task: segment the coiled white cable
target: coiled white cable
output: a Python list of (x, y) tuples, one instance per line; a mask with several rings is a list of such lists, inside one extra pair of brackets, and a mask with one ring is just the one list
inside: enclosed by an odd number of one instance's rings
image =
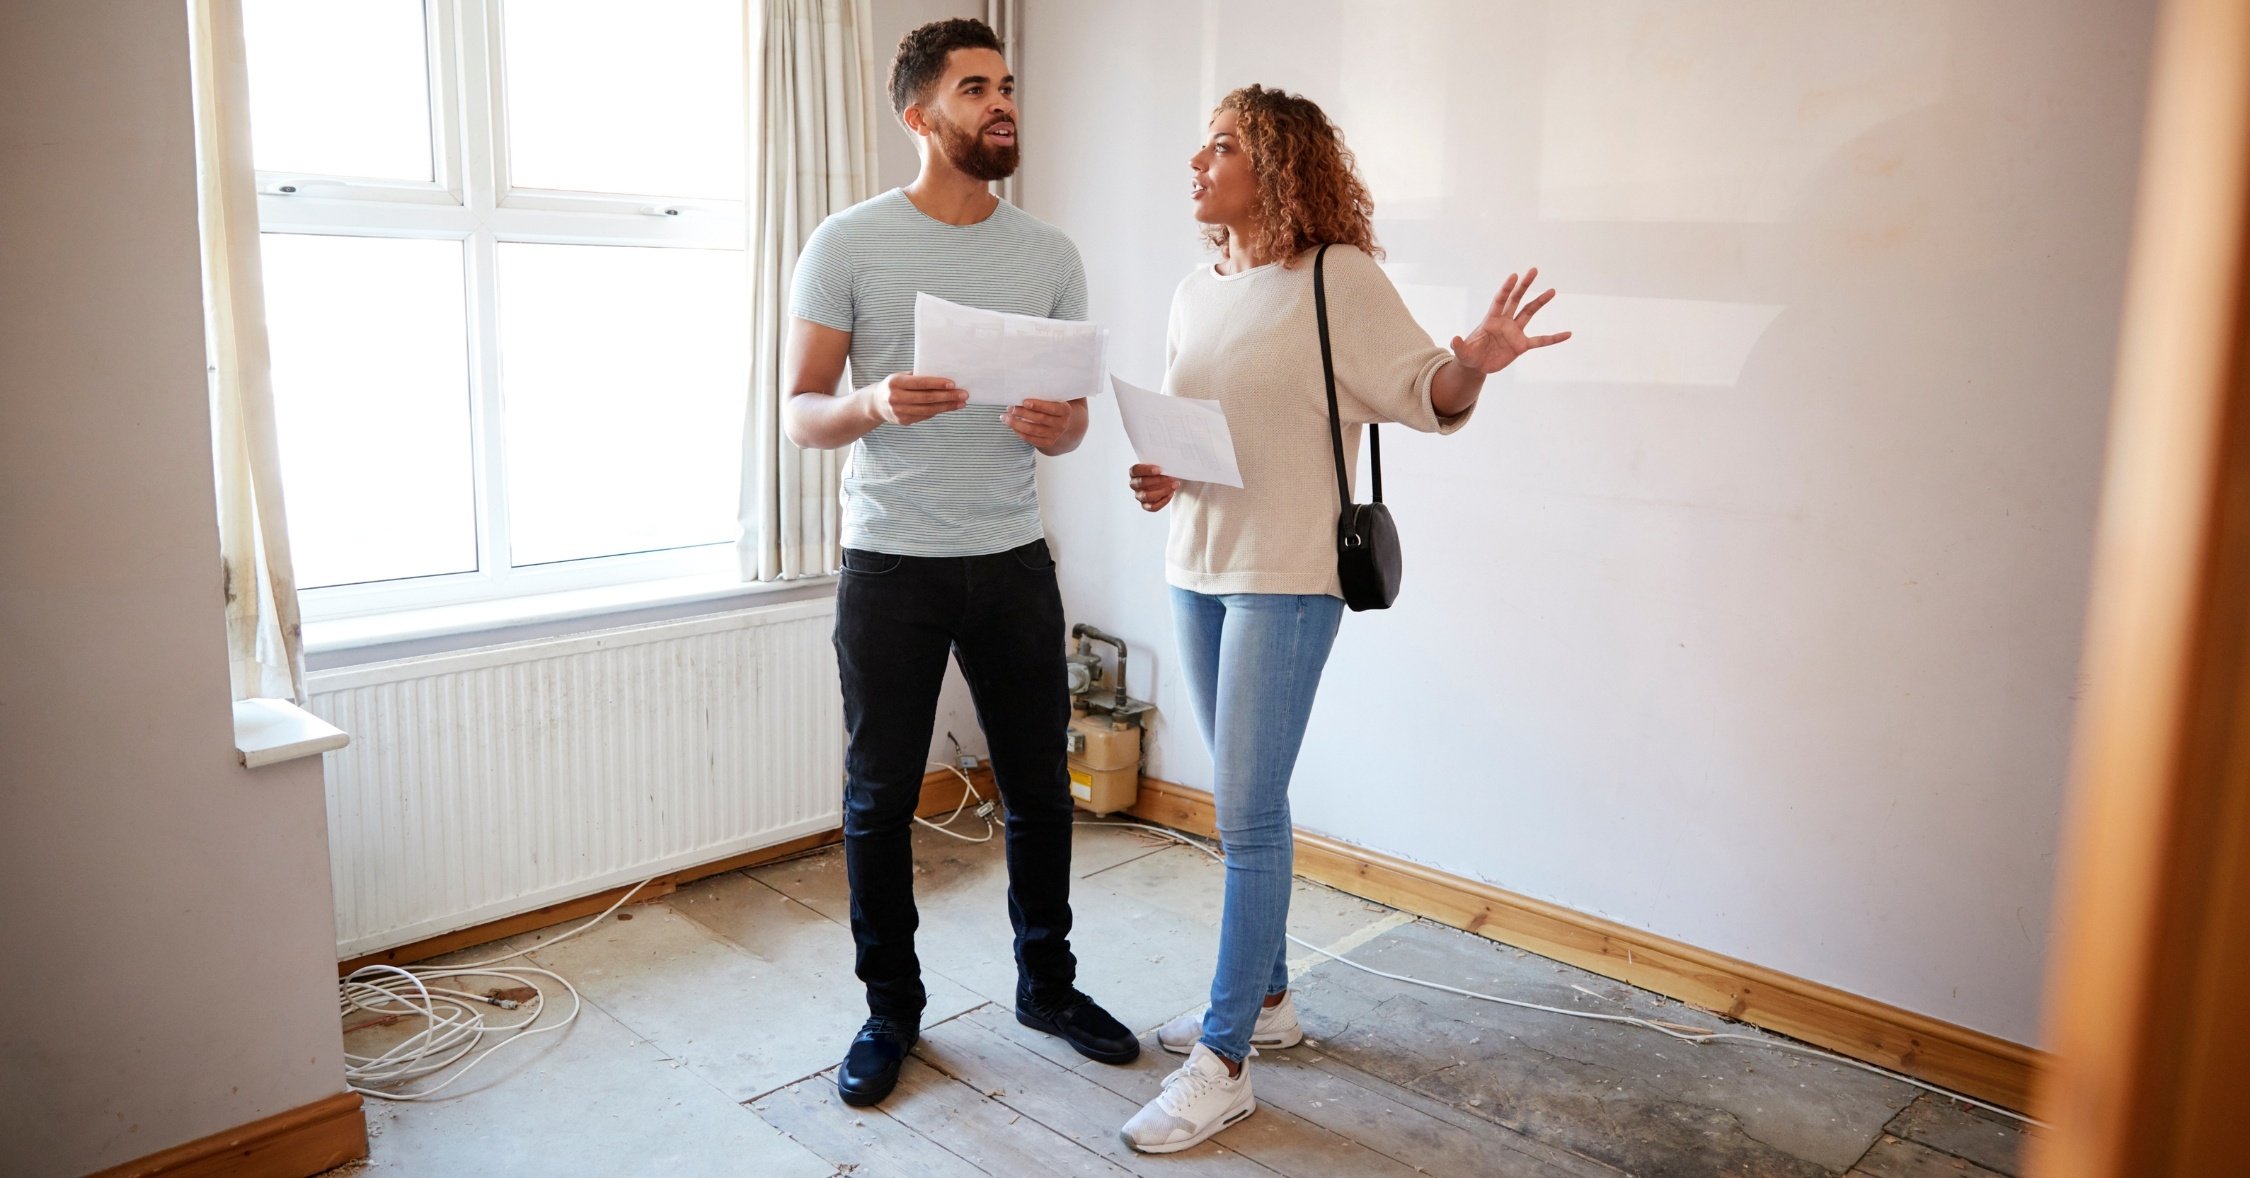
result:
[[(1952, 1091), (1897, 1072), (1828, 1051), (1786, 1041), (1738, 1033), (1718, 1031), (1637, 1017), (1569, 1009), (1482, 993), (1380, 970), (1292, 935), (1287, 940), (1361, 972), (1391, 980), (1479, 1000), (1570, 1017), (1635, 1026), (1696, 1045), (1719, 1041), (1734, 1041), (1810, 1057), (1830, 1063), (1856, 1068), (1988, 1110), (2032, 1126), (2043, 1127), (2043, 1123), (2017, 1112)], [(1168, 828), (1133, 822), (1098, 820), (1085, 825), (1125, 827), (1152, 832), (1194, 848), (1223, 863), (1223, 854), (1205, 843)], [(1596, 998), (1604, 997), (1582, 987), (1573, 987)]]
[[(495, 958), (440, 967), (403, 967), (385, 964), (364, 966), (340, 980), (340, 1011), (345, 1018), (360, 1010), (392, 1019), (422, 1018), (424, 1028), (400, 1043), (374, 1056), (344, 1051), (347, 1083), (352, 1091), (377, 1099), (400, 1101), (429, 1100), (500, 1049), (535, 1035), (563, 1031), (576, 1020), (583, 1001), (568, 980), (550, 970), (528, 965), (496, 969), (489, 967), (553, 946), (602, 922), (654, 879), (635, 884), (604, 912), (563, 935)], [(532, 989), (534, 997), (521, 1001), (430, 984), (462, 978), (494, 978)], [(550, 978), (568, 992), (572, 1004), (568, 1015), (546, 1026), (533, 1027), (545, 1009), (547, 995), (537, 978)], [(465, 1065), (442, 1081), (418, 1090), (398, 1091), (393, 1088), (449, 1068), (466, 1059)], [(491, 1022), (481, 1007), (529, 1012), (517, 1022)], [(514, 1031), (506, 1038), (477, 1050), (488, 1036)]]
[[(421, 1030), (385, 1051), (371, 1055), (344, 1051), (347, 1086), (366, 1097), (395, 1101), (427, 1100), (441, 1093), (501, 1048), (533, 1036), (563, 1031), (577, 1019), (583, 1000), (569, 981), (558, 973), (532, 965), (492, 968), (536, 949), (548, 948), (600, 924), (654, 879), (637, 883), (601, 914), (565, 934), (503, 956), (441, 967), (365, 966), (342, 978), (339, 987), (340, 1013), (347, 1018), (357, 1011), (381, 1016), (370, 1023), (415, 1018), (424, 1020)], [(984, 799), (960, 767), (929, 763), (955, 773), (965, 786), (962, 801), (941, 824), (916, 816), (916, 821), (951, 837), (977, 844), (992, 839), (994, 802)], [(523, 1001), (434, 984), (468, 978), (501, 980), (512, 989), (530, 988), (534, 996)], [(567, 1015), (545, 1026), (535, 1026), (548, 1001), (539, 978), (551, 979), (568, 994), (572, 1005)], [(973, 813), (986, 824), (983, 837), (971, 837), (948, 828), (968, 809), (972, 799), (978, 803)], [(404, 1091), (396, 1088), (458, 1065), (460, 1069), (429, 1087)], [(525, 1013), (516, 1021), (496, 1021), (487, 1008)], [(489, 1036), (508, 1036), (478, 1050)]]

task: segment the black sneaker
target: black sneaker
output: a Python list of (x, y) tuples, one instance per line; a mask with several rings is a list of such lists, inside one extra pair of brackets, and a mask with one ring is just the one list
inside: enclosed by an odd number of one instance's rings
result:
[(1049, 1000), (1035, 999), (1019, 991), (1016, 1004), (1016, 1019), (1023, 1025), (1062, 1038), (1081, 1054), (1096, 1061), (1113, 1064), (1126, 1064), (1136, 1059), (1140, 1052), (1139, 1040), (1127, 1028), (1083, 993), (1072, 988)]
[(852, 1106), (868, 1106), (880, 1102), (894, 1090), (905, 1057), (918, 1040), (918, 1027), (906, 1021), (871, 1016), (856, 1035), (836, 1073), (836, 1083), (843, 1101)]

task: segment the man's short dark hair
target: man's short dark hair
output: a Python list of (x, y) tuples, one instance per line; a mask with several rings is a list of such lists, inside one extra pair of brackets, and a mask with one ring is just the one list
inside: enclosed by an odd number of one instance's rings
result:
[(1004, 51), (1000, 39), (984, 21), (971, 18), (955, 18), (928, 23), (907, 33), (900, 42), (890, 70), (888, 85), (895, 112), (902, 115), (906, 107), (926, 98), (931, 87), (943, 78), (949, 53), (958, 49), (988, 49), (998, 52)]

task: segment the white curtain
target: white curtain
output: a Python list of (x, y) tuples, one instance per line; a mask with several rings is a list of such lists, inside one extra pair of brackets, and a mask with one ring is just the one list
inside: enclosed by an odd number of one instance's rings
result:
[(265, 697), (304, 703), (301, 626), (281, 491), (281, 473), (264, 314), (258, 218), (249, 121), (248, 77), (240, 0), (191, 0), (191, 42), (207, 336), (226, 622), (234, 698)]
[(824, 217), (872, 196), (875, 173), (875, 75), (868, 0), (763, 0), (762, 20), (753, 20), (750, 42), (755, 81), (749, 96), (749, 218), (746, 254), (750, 272), (751, 357), (737, 554), (744, 580), (773, 581), (832, 574), (840, 566), (840, 451), (799, 450), (781, 432), (782, 352), (789, 322), (788, 288), (801, 246)]

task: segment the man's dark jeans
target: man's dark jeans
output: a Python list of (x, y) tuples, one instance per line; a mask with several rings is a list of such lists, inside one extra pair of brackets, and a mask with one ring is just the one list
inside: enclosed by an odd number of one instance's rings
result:
[(1019, 991), (1039, 998), (1066, 992), (1075, 981), (1075, 960), (1068, 946), (1072, 801), (1068, 788), (1065, 742), (1070, 715), (1063, 658), (1064, 624), (1054, 561), (1044, 539), (1006, 552), (966, 558), (922, 558), (845, 549), (835, 632), (848, 734), (844, 830), (857, 974), (865, 985), (871, 1015), (916, 1021), (927, 1001), (913, 942), (919, 919), (913, 895), (912, 833), (948, 654), (957, 657), (983, 727), (1005, 813), (1005, 846)]

